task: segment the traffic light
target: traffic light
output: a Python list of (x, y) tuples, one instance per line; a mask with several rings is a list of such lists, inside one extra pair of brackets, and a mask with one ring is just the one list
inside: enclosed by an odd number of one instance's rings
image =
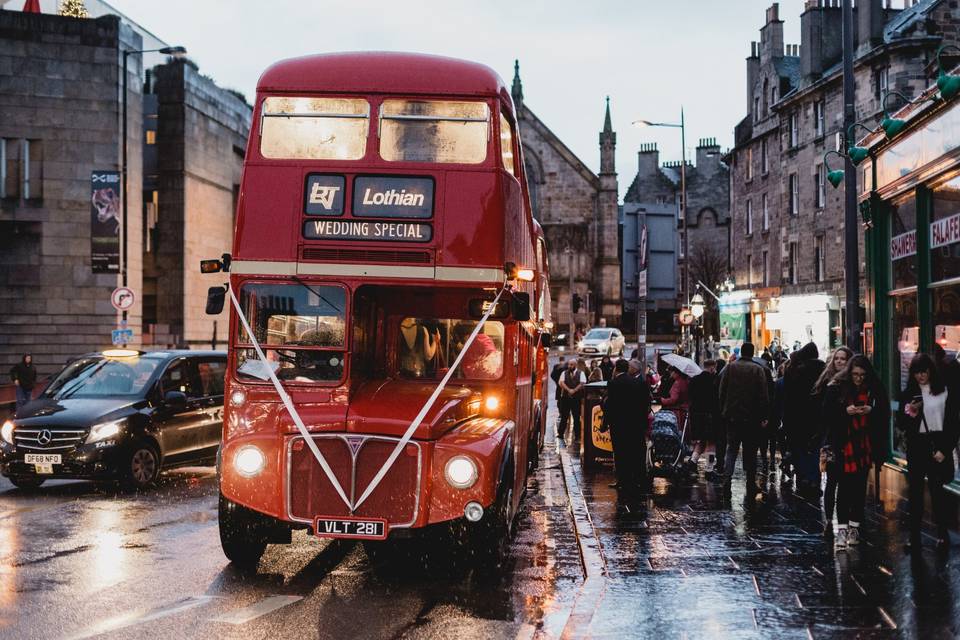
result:
[(572, 308), (574, 313), (576, 313), (580, 310), (582, 302), (581, 296), (577, 293), (574, 293), (572, 299)]

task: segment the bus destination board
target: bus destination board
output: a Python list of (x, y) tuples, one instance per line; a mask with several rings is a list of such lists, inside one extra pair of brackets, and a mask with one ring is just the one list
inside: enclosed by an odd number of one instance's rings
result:
[(432, 225), (424, 223), (346, 220), (309, 220), (304, 223), (303, 234), (306, 239), (327, 240), (361, 240), (386, 241), (429, 242), (432, 238)]

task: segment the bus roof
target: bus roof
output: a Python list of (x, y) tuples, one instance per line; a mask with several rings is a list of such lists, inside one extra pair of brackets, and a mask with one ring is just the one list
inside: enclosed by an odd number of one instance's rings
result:
[(479, 96), (506, 96), (510, 105), (508, 89), (498, 74), (486, 65), (453, 58), (423, 54), (392, 52), (350, 52), (345, 53), (321, 54), (283, 60), (274, 64), (265, 70), (258, 82), (257, 92), (328, 92), (368, 94), (377, 93)]

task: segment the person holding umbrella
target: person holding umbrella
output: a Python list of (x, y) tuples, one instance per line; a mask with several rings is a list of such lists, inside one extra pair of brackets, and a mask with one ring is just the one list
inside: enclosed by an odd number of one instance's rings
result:
[(670, 367), (669, 373), (672, 381), (668, 396), (661, 398), (661, 407), (672, 410), (676, 415), (678, 424), (683, 426), (689, 406), (689, 384), (692, 377), (700, 374), (702, 370), (693, 360), (676, 354), (667, 354), (662, 357), (663, 362)]

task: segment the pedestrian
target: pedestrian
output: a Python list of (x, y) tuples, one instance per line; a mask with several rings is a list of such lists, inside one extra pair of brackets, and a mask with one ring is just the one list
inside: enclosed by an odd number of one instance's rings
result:
[(560, 402), (562, 394), (562, 389), (559, 384), (560, 377), (566, 368), (565, 360), (566, 360), (564, 356), (560, 356), (559, 359), (558, 364), (554, 365), (550, 374), (551, 378), (555, 384), (555, 399), (556, 405), (559, 411)]
[(713, 441), (715, 432), (714, 425), (717, 421), (719, 411), (718, 384), (716, 372), (716, 361), (707, 359), (703, 364), (703, 371), (689, 380), (690, 438), (695, 444), (688, 466), (691, 472), (696, 472), (699, 460), (705, 451), (708, 441)]
[(773, 357), (770, 351), (769, 347), (765, 347), (760, 357), (771, 369), (774, 369), (773, 362)]
[(960, 436), (960, 391), (957, 386), (948, 387), (940, 369), (930, 355), (919, 353), (910, 362), (908, 383), (901, 396), (898, 419), (901, 429), (907, 434), (907, 464), (908, 470), (910, 530), (908, 548), (912, 551), (920, 553), (924, 482), (928, 484), (935, 523), (937, 527), (937, 547), (942, 550), (949, 549), (950, 500), (943, 485), (951, 481), (954, 475), (953, 452)]
[(784, 383), (785, 371), (788, 365), (788, 361), (782, 361), (777, 368), (777, 378), (774, 385), (773, 408), (772, 412), (773, 420), (770, 427), (775, 433), (778, 448), (781, 454), (781, 461), (779, 467), (782, 474), (782, 480), (789, 480), (793, 474), (790, 452), (786, 442), (785, 430), (783, 426), (784, 404)]
[(960, 386), (960, 363), (955, 356), (949, 356), (941, 345), (935, 342), (932, 349), (932, 355), (935, 362), (947, 387)]
[(34, 387), (36, 383), (37, 376), (37, 372), (36, 368), (33, 364), (31, 354), (23, 354), (21, 362), (13, 366), (10, 370), (10, 377), (15, 386), (16, 392), (15, 410), (19, 410), (24, 405), (31, 401)]
[[(836, 489), (836, 509), (838, 525), (835, 537), (835, 549), (842, 550), (860, 544), (860, 525), (863, 521), (868, 476), (873, 465), (886, 459), (886, 439), (890, 416), (888, 395), (868, 359), (861, 354), (850, 358), (844, 370), (836, 374), (824, 391), (823, 414), (826, 430), (821, 456), (821, 469), (827, 473), (829, 479), (832, 475)], [(824, 533), (829, 536), (832, 529), (832, 512), (825, 522)]]
[[(822, 421), (817, 422), (825, 427), (820, 440), (825, 440), (828, 421), (824, 400), (829, 385), (834, 383), (835, 378), (842, 372), (846, 370), (848, 362), (852, 359), (854, 354), (848, 347), (840, 346), (832, 353), (822, 373), (815, 384), (811, 393), (812, 399), (824, 412)], [(826, 536), (832, 535), (833, 530), (832, 526), (839, 476), (828, 469), (823, 471), (826, 475), (826, 481), (823, 501), (825, 518), (827, 525), (823, 531)]]
[(784, 373), (784, 389), (783, 422), (792, 463), (795, 470), (799, 490), (804, 493), (819, 492), (819, 482), (820, 478), (818, 461), (821, 439), (817, 425), (820, 417), (820, 406), (815, 406), (811, 401), (811, 393), (825, 366), (819, 358), (818, 348), (814, 342), (810, 342), (790, 355), (790, 362)]
[(610, 355), (603, 355), (599, 366), (602, 373), (602, 377), (604, 381), (610, 381), (613, 375), (614, 365)]
[[(661, 378), (651, 364), (647, 363), (643, 366), (646, 371), (644, 377), (652, 395), (656, 392), (659, 386)], [(635, 357), (630, 360), (637, 360)]]
[(579, 369), (577, 360), (569, 359), (567, 363), (567, 368), (560, 377), (559, 385), (563, 391), (560, 402), (560, 420), (558, 428), (558, 438), (563, 446), (567, 427), (572, 413), (573, 421), (573, 426), (575, 433), (579, 433), (581, 426), (581, 400), (583, 388), (587, 381), (585, 374)]
[(678, 369), (674, 367), (670, 367), (669, 372), (671, 383), (667, 397), (661, 397), (661, 406), (672, 411), (677, 416), (677, 425), (684, 425), (687, 415), (689, 407), (689, 388), (690, 378)]
[(770, 398), (769, 375), (765, 368), (753, 361), (754, 347), (753, 343), (745, 342), (740, 349), (740, 357), (725, 367), (720, 383), (719, 398), (721, 413), (727, 428), (727, 446), (724, 463), (724, 480), (728, 485), (732, 477), (741, 445), (743, 446), (743, 467), (746, 474), (746, 497), (751, 500), (758, 492), (756, 481), (756, 461), (758, 444), (770, 412)]
[(597, 360), (591, 360), (589, 372), (588, 377), (588, 382), (598, 382), (603, 381), (603, 375)]
[(590, 370), (587, 364), (585, 359), (581, 357), (578, 357), (576, 362), (578, 370), (583, 373), (585, 377), (589, 376)]
[(610, 431), (613, 448), (616, 481), (609, 485), (627, 494), (647, 486), (646, 465), (646, 444), (647, 416), (650, 411), (651, 400), (649, 388), (640, 374), (643, 365), (637, 360), (628, 361), (621, 359), (614, 364), (613, 377), (607, 387), (607, 394), (604, 404), (604, 416), (601, 431)]

